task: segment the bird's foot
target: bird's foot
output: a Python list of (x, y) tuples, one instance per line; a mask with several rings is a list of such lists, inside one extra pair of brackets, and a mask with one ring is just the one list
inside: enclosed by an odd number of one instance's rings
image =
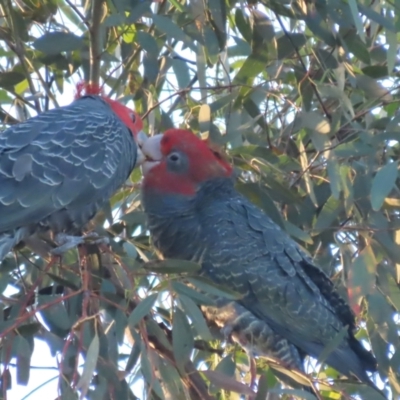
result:
[(55, 255), (60, 255), (73, 248), (85, 243), (100, 244), (108, 244), (110, 240), (106, 237), (101, 237), (95, 232), (91, 232), (83, 236), (76, 236), (68, 235), (64, 233), (60, 233), (55, 236), (55, 240), (60, 245), (52, 250), (51, 253)]

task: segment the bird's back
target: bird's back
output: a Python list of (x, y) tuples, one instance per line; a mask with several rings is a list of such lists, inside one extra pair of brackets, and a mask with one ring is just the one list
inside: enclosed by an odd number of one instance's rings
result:
[(339, 335), (343, 334), (344, 338), (341, 345), (328, 356), (327, 362), (344, 374), (356, 374), (361, 380), (368, 381), (365, 370), (375, 370), (375, 358), (354, 338), (352, 330), (355, 326), (354, 318), (349, 307), (337, 293), (328, 277), (324, 274), (287, 234), (267, 216), (234, 189), (232, 182), (228, 179), (223, 178), (206, 182), (198, 192), (194, 201), (185, 205), (193, 210), (182, 212), (182, 216), (157, 218), (156, 211), (150, 218), (154, 225), (149, 227), (156, 240), (156, 244), (166, 257), (190, 259), (202, 262), (202, 273), (215, 282), (234, 290), (243, 296), (239, 303), (255, 317), (266, 323), (276, 334), (281, 336), (308, 354), (318, 357), (326, 346)]
[(86, 223), (128, 177), (135, 164), (136, 156), (135, 145), (131, 132), (112, 111), (106, 101), (97, 96), (86, 96), (65, 107), (51, 110), (5, 130), (0, 135), (0, 233), (12, 234), (23, 227), (26, 232), (50, 228), (56, 231), (74, 231)]

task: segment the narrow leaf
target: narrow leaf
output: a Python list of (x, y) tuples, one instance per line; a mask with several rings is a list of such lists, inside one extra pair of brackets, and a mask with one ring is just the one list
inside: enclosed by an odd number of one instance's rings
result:
[(385, 199), (390, 193), (394, 185), (398, 175), (397, 168), (398, 167), (397, 162), (389, 162), (383, 167), (379, 170), (373, 179), (372, 183), (371, 192), (371, 203), (372, 207), (376, 212), (380, 209)]
[(194, 343), (193, 335), (189, 324), (186, 317), (182, 311), (178, 308), (176, 308), (174, 313), (173, 322), (172, 338), (173, 340), (173, 351), (174, 355), (177, 365), (181, 372), (184, 372), (184, 367), (186, 363), (190, 358)]
[(180, 295), (184, 295), (192, 299), (196, 303), (200, 305), (215, 305), (215, 301), (209, 296), (207, 296), (200, 292), (180, 282), (175, 281), (171, 281), (171, 285), (174, 291)]
[(205, 104), (203, 104), (200, 109), (198, 118), (200, 129), (201, 132), (205, 132), (209, 131), (211, 122), (211, 109), (209, 105)]
[(36, 40), (33, 44), (34, 48), (45, 53), (50, 55), (59, 53), (63, 51), (72, 51), (80, 49), (83, 45), (83, 40), (78, 36), (74, 34), (65, 32), (50, 32), (45, 34)]
[(143, 318), (148, 314), (155, 303), (159, 294), (155, 293), (147, 297), (139, 303), (130, 315), (128, 319), (128, 323), (131, 329), (134, 329), (135, 327), (140, 321)]
[(87, 353), (82, 375), (81, 376), (77, 385), (77, 389), (81, 389), (84, 398), (89, 388), (92, 377), (95, 370), (99, 354), (100, 343), (98, 335), (96, 334), (93, 339), (89, 346)]
[(195, 287), (212, 295), (224, 297), (228, 299), (236, 300), (241, 298), (243, 296), (239, 293), (226, 287), (223, 287), (203, 277), (199, 277), (195, 279), (194, 278), (190, 278), (187, 280), (195, 286)]
[(217, 371), (210, 370), (206, 371), (201, 371), (211, 383), (220, 388), (225, 390), (250, 396), (253, 396), (255, 393), (246, 385), (238, 381), (234, 378), (226, 375), (224, 373)]
[(191, 261), (172, 259), (161, 260), (151, 261), (143, 265), (143, 268), (149, 271), (161, 273), (165, 274), (174, 273), (194, 273), (198, 272), (201, 268), (199, 264)]
[(199, 335), (200, 335), (202, 339), (207, 340), (212, 340), (213, 338), (209, 329), (202, 313), (199, 308), (192, 299), (184, 295), (180, 295), (179, 297), (182, 307), (192, 321), (194, 327)]
[(348, 329), (345, 325), (336, 335), (324, 348), (321, 352), (317, 360), (321, 363), (323, 363), (327, 358), (335, 349), (339, 347), (348, 333)]

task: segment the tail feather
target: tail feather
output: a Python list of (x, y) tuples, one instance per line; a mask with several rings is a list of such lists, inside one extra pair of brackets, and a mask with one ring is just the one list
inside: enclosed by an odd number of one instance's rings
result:
[(0, 263), (13, 248), (21, 241), (27, 236), (27, 230), (24, 228), (19, 228), (13, 232), (0, 234)]

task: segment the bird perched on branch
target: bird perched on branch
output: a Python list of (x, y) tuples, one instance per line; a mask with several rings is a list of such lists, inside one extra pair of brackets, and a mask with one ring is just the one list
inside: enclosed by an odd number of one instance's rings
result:
[(74, 102), (67, 106), (50, 110), (9, 128), (0, 133), (0, 262), (14, 246), (34, 233), (50, 229), (56, 233), (76, 234), (96, 213), (128, 178), (133, 168), (143, 160), (138, 144), (145, 136), (142, 131), (143, 123), (139, 115), (122, 104), (103, 95), (98, 86), (81, 83), (77, 85), (77, 94)]
[(198, 262), (201, 266), (200, 274), (218, 284), (239, 293), (241, 298), (233, 301), (222, 297), (216, 299), (216, 307), (203, 307), (206, 316), (220, 327), (227, 334), (251, 353), (271, 357), (278, 360), (289, 369), (303, 370), (303, 356), (307, 354), (318, 358), (327, 345), (341, 337), (337, 345), (326, 358), (327, 363), (346, 376), (355, 376), (358, 380), (372, 385), (366, 371), (376, 371), (376, 359), (355, 337), (355, 318), (350, 308), (337, 292), (331, 280), (314, 264), (312, 260), (286, 233), (258, 208), (235, 190), (232, 175), (232, 166), (200, 139), (189, 131), (173, 129), (147, 140), (142, 149), (147, 159), (143, 165), (142, 203), (147, 216), (153, 242), (165, 258), (183, 259)]

